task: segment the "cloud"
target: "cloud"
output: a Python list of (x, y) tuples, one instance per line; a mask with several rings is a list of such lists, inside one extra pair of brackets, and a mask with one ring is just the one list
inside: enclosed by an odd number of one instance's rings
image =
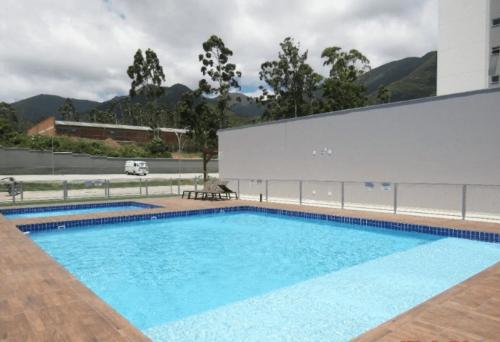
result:
[(131, 63), (134, 52), (139, 48), (151, 48), (157, 52), (167, 76), (167, 84), (183, 83), (194, 88), (200, 76), (197, 56), (201, 49), (201, 43), (212, 34), (220, 35), (234, 52), (233, 60), (243, 72), (242, 84), (247, 92), (252, 93), (259, 85), (258, 72), (263, 61), (276, 58), (280, 42), (289, 35), (301, 43), (301, 48), (309, 50), (309, 62), (321, 73), (325, 73), (320, 58), (321, 51), (328, 46), (337, 45), (346, 49), (355, 48), (366, 54), (374, 66), (396, 59), (424, 54), (436, 48), (437, 32), (437, 0), (402, 1), (398, 0), (278, 0), (273, 1), (223, 0), (202, 1), (196, 0), (113, 0), (65, 1), (43, 0), (3, 0), (0, 16), (0, 101), (14, 101), (41, 93), (57, 94), (62, 96), (100, 100), (127, 93), (130, 82), (126, 74), (126, 68)]

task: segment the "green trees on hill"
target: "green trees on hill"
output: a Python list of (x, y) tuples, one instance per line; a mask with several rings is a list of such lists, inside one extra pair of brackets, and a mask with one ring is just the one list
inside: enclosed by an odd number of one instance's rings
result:
[(233, 54), (232, 50), (226, 47), (222, 39), (216, 35), (212, 35), (209, 39), (202, 44), (203, 49), (203, 53), (199, 54), (199, 60), (202, 65), (200, 70), (204, 77), (199, 81), (199, 91), (206, 96), (216, 97), (218, 119), (219, 123), (219, 128), (225, 128), (228, 124), (226, 113), (228, 109), (229, 95), (230, 90), (241, 89), (238, 80), (242, 76), (241, 71), (237, 70), (236, 65), (230, 62), (230, 58)]
[(159, 130), (165, 121), (164, 118), (168, 114), (165, 109), (158, 106), (157, 98), (163, 94), (162, 82), (165, 82), (165, 75), (159, 59), (156, 53), (151, 49), (147, 49), (144, 56), (141, 49), (138, 49), (134, 56), (133, 64), (128, 67), (127, 72), (128, 76), (132, 79), (131, 87), (129, 92), (131, 99), (137, 95), (143, 95), (146, 99), (145, 108), (146, 120), (153, 131), (155, 139), (159, 139)]
[(80, 119), (79, 114), (76, 110), (71, 100), (67, 98), (58, 110), (58, 111), (61, 116), (62, 120), (75, 121), (79, 121)]
[[(230, 58), (233, 54), (232, 50), (228, 48), (220, 37), (213, 35), (202, 45), (203, 51), (198, 58), (202, 66), (200, 70), (203, 76), (199, 83), (199, 88), (193, 92), (184, 95), (177, 108), (182, 125), (187, 128), (189, 137), (202, 153), (204, 180), (207, 180), (207, 164), (218, 152), (217, 130), (228, 126), (227, 114), (230, 90), (239, 89), (239, 79), (242, 75), (234, 63), (230, 63)], [(210, 103), (207, 97), (217, 96), (215, 106)]]
[(258, 99), (267, 107), (261, 119), (267, 120), (297, 117), (327, 111), (332, 111), (364, 106), (366, 104), (365, 89), (359, 82), (359, 77), (370, 69), (369, 60), (361, 53), (354, 49), (345, 52), (339, 47), (334, 46), (324, 49), (321, 56), (324, 60), (323, 65), (330, 68), (328, 76), (324, 78), (313, 70), (307, 62), (308, 52), (300, 52), (300, 44), (296, 44), (292, 38), (288, 37), (280, 45), (281, 50), (278, 55), (278, 59), (262, 63), (259, 75), (260, 80), (264, 81), (265, 85), (259, 86), (263, 93)]
[(20, 130), (19, 120), (16, 113), (15, 109), (10, 105), (4, 102), (0, 102), (0, 143), (5, 143), (15, 139), (18, 134), (19, 128)]
[(389, 103), (390, 101), (391, 94), (390, 90), (386, 87), (382, 85), (382, 86), (379, 87), (377, 93), (377, 99), (379, 103)]
[(323, 50), (321, 56), (324, 60), (323, 65), (330, 68), (329, 75), (325, 80), (323, 84), (323, 92), (322, 107), (323, 111), (334, 111), (365, 106), (367, 101), (365, 94), (365, 87), (358, 82), (360, 76), (370, 70), (370, 62), (362, 53), (357, 50), (343, 51), (340, 47), (332, 46)]
[[(237, 100), (232, 92), (239, 90), (242, 73), (232, 60), (233, 52), (219, 36), (211, 35), (202, 45), (202, 50), (198, 57), (200, 64), (201, 78), (196, 89), (191, 91), (186, 87), (177, 91), (174, 105), (163, 99), (166, 90), (162, 85), (166, 78), (159, 56), (151, 48), (144, 51), (138, 49), (134, 54), (132, 64), (127, 68), (126, 72), (131, 81), (129, 96), (118, 97), (85, 113), (78, 113), (70, 99), (66, 99), (58, 111), (64, 120), (147, 126), (153, 129), (152, 142), (144, 148), (152, 155), (164, 155), (167, 151), (167, 146), (160, 140), (159, 127), (187, 128), (192, 143), (202, 152), (204, 167), (217, 153), (217, 130), (229, 126), (235, 122), (234, 115), (230, 118), (231, 109)], [(300, 43), (288, 36), (279, 45), (278, 55), (276, 59), (262, 63), (258, 76), (262, 83), (260, 87), (261, 95), (252, 100), (265, 108), (261, 120), (271, 120), (304, 116), (320, 112), (339, 110), (362, 106), (366, 105), (365, 89), (359, 78), (370, 70), (370, 62), (362, 53), (355, 49), (347, 50), (334, 46), (325, 48), (322, 53), (323, 65), (328, 68), (328, 74), (322, 77), (308, 62), (309, 52), (301, 49)], [(0, 106), (0, 133), (4, 136), (8, 136), (7, 131), (14, 132), (17, 128), (11, 109)], [(380, 102), (387, 102), (391, 98), (383, 87), (378, 96)]]
[(281, 51), (278, 54), (278, 60), (268, 61), (262, 64), (259, 74), (260, 80), (265, 82), (265, 86), (261, 86), (262, 94), (259, 99), (267, 108), (263, 115), (263, 120), (272, 119), (277, 119), (302, 116), (314, 113), (314, 104), (315, 98), (314, 93), (317, 89), (322, 79), (307, 62), (308, 55), (308, 51), (300, 52), (300, 44), (296, 44), (292, 38), (288, 37), (280, 44)]
[(131, 86), (129, 93), (131, 97), (133, 97), (139, 94), (144, 95), (149, 100), (153, 100), (163, 94), (162, 84), (165, 80), (165, 75), (157, 54), (151, 49), (147, 49), (144, 56), (141, 49), (138, 49), (135, 54), (133, 64), (128, 67), (127, 71), (127, 75), (132, 79)]

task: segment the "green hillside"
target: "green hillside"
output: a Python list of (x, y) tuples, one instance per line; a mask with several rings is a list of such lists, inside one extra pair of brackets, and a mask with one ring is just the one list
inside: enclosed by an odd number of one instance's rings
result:
[(374, 69), (362, 76), (360, 80), (367, 89), (367, 94), (370, 99), (374, 100), (376, 96), (379, 86), (385, 86), (391, 91), (391, 102), (407, 100), (424, 97), (435, 96), (436, 92), (437, 52), (433, 51), (421, 57), (412, 57), (388, 63)]
[[(11, 104), (16, 110), (21, 119), (31, 122), (37, 122), (46, 117), (57, 114), (59, 108), (64, 102), (66, 98), (59, 96), (42, 94), (18, 101)], [(87, 100), (71, 99), (77, 112), (82, 113), (89, 111), (99, 105), (99, 102)]]
[(391, 101), (399, 101), (434, 96), (436, 95), (436, 87), (437, 59), (436, 52), (422, 57), (420, 65), (407, 76), (399, 80), (389, 84), (388, 88), (391, 92)]
[[(60, 118), (58, 110), (67, 98), (54, 95), (46, 95), (42, 94), (25, 99), (11, 104), (16, 110), (20, 118), (28, 122), (33, 123), (37, 122), (44, 118), (55, 115), (57, 119)], [(230, 96), (230, 107), (229, 118), (231, 123), (236, 125), (248, 123), (252, 119), (261, 115), (263, 111), (262, 107), (250, 98), (243, 94), (233, 92)], [(145, 98), (139, 95), (131, 99), (127, 96), (118, 96), (108, 101), (102, 102), (74, 99), (70, 99), (73, 103), (77, 112), (83, 114), (89, 113), (92, 109), (103, 110), (112, 110), (117, 113), (118, 117), (122, 117), (125, 104), (129, 101), (133, 103), (145, 103)], [(164, 87), (164, 94), (158, 98), (158, 102), (166, 106), (171, 109), (175, 108), (182, 95), (192, 90), (183, 84), (175, 84), (170, 87)], [(215, 99), (209, 101), (215, 101)]]

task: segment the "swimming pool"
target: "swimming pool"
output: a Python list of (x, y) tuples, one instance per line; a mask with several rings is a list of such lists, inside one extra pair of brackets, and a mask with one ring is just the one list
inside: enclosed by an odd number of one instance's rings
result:
[(32, 239), (103, 299), (155, 341), (283, 341), (344, 341), (356, 336), (456, 284), (500, 260), (500, 245), (417, 233), (396, 231), (373, 227), (247, 211), (243, 210), (216, 214), (87, 226), (83, 225), (61, 231), (31, 232)]
[(137, 210), (151, 208), (157, 208), (160, 206), (137, 202), (126, 201), (126, 202), (97, 203), (91, 204), (77, 204), (53, 206), (19, 208), (7, 209), (1, 209), (0, 214), (4, 215), (7, 219), (14, 219), (31, 218), (48, 217), (70, 215), (76, 215), (97, 213), (106, 212), (118, 211)]

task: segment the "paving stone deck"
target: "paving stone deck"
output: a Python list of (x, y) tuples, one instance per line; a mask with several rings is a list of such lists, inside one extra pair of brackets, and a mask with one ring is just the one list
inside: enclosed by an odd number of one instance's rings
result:
[[(51, 222), (89, 218), (120, 216), (144, 213), (223, 207), (239, 205), (249, 205), (332, 214), (407, 223), (412, 223), (487, 232), (500, 232), (500, 224), (366, 212), (304, 206), (242, 201), (205, 201), (174, 198), (152, 198), (139, 201), (160, 205), (164, 208), (57, 217), (15, 220), (9, 221), (0, 215), (0, 340), (5, 341), (148, 341), (146, 337), (119, 314), (101, 300), (16, 228), (16, 224)], [(500, 262), (477, 275), (358, 337), (355, 341), (447, 341), (500, 341)]]

